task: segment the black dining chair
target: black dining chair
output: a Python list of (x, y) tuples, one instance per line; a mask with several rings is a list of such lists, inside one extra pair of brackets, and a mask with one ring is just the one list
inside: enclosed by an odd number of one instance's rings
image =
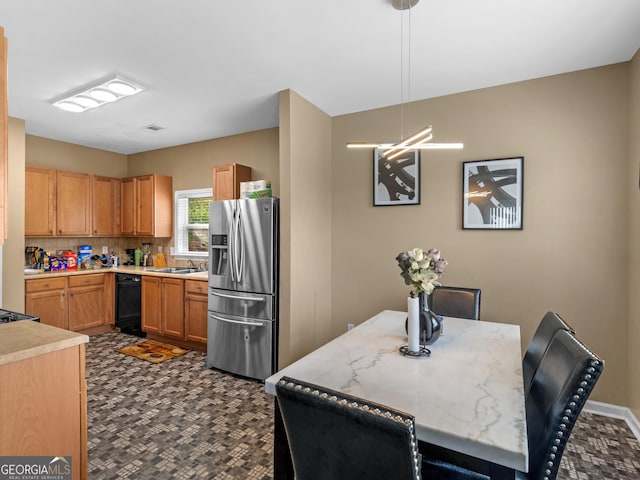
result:
[(480, 304), (481, 290), (476, 288), (471, 288), (444, 286), (435, 287), (430, 297), (430, 309), (438, 315), (462, 318), (476, 320), (480, 320)]
[(545, 352), (547, 349), (553, 337), (558, 330), (565, 330), (575, 335), (574, 329), (556, 313), (549, 311), (545, 315), (540, 322), (531, 341), (528, 346), (524, 356), (522, 365), (523, 373), (524, 393), (526, 398), (528, 395), (532, 380)]
[(338, 480), (364, 478), (371, 480), (415, 480), (421, 478), (414, 419), (411, 415), (355, 397), (287, 377), (283, 377), (276, 385), (277, 401), (282, 415), (291, 454), (296, 480)]
[[(533, 377), (529, 394), (525, 401), (529, 459), (528, 473), (517, 472), (516, 480), (555, 480), (565, 448), (577, 419), (602, 372), (604, 367), (604, 361), (594, 354), (568, 331), (561, 329), (556, 331), (549, 344)], [(459, 466), (452, 463), (430, 460), (427, 453), (423, 459), (424, 464), (422, 470), (425, 479), (450, 479), (469, 478), (466, 471), (463, 475), (458, 474)]]
[(555, 333), (533, 377), (529, 394), (525, 401), (529, 452), (529, 473), (525, 478), (532, 480), (555, 480), (563, 453), (577, 419), (601, 374), (604, 367), (604, 361), (591, 351), (568, 331), (560, 329)]

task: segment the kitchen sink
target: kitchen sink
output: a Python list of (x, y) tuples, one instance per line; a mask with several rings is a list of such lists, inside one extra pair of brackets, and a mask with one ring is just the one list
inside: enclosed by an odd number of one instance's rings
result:
[(169, 267), (165, 268), (153, 269), (149, 271), (160, 273), (183, 274), (197, 273), (202, 272), (206, 272), (207, 270), (203, 268), (198, 268), (176, 267)]

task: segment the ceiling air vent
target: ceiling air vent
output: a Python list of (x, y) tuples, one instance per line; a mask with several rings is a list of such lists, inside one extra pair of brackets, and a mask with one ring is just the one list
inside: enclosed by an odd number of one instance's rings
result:
[(164, 129), (164, 127), (162, 127), (156, 124), (150, 124), (143, 127), (143, 128), (147, 130), (154, 131), (159, 131)]

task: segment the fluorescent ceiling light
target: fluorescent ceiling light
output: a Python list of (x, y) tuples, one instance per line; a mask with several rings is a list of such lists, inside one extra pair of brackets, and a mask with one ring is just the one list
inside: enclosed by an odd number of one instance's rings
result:
[(86, 87), (80, 91), (70, 94), (65, 94), (64, 97), (52, 102), (53, 105), (66, 111), (77, 113), (101, 106), (141, 92), (144, 89), (134, 83), (117, 76), (106, 81)]

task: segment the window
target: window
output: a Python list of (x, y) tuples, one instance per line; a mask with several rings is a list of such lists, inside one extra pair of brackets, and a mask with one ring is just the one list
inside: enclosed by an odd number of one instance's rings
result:
[(212, 188), (206, 189), (182, 190), (175, 191), (175, 257), (191, 258), (200, 257), (208, 257), (208, 248), (209, 204), (212, 200)]

